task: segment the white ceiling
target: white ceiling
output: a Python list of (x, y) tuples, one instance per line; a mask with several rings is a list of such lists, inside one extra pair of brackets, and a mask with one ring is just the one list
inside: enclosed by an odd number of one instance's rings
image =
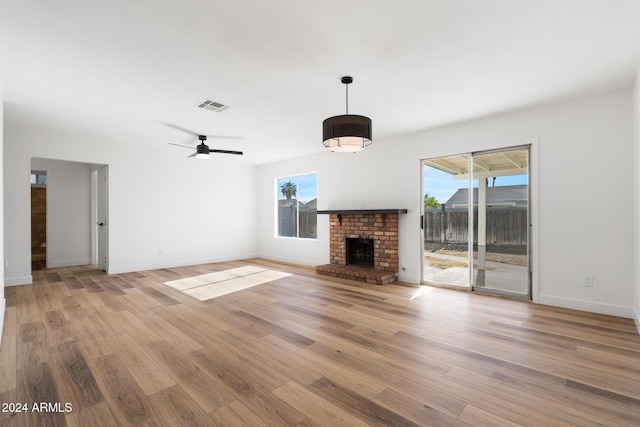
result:
[[(168, 124), (210, 135), (243, 137), (210, 141), (211, 147), (245, 151), (244, 161), (259, 164), (321, 152), (321, 123), (327, 117), (345, 113), (345, 91), (339, 77), (352, 74), (354, 82), (349, 88), (349, 113), (367, 115), (373, 120), (374, 144), (383, 144), (393, 136), (524, 107), (630, 87), (640, 63), (640, 0), (281, 0), (275, 1), (253, 0), (0, 0), (0, 47), (6, 128), (29, 128), (77, 135), (143, 150), (151, 146), (181, 156), (189, 153), (167, 143), (195, 143), (196, 139)], [(219, 114), (194, 107), (206, 97), (232, 106)]]

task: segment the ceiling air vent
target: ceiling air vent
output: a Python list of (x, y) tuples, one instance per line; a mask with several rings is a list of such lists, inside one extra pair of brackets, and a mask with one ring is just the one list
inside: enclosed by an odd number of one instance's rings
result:
[(224, 111), (229, 108), (229, 105), (227, 105), (208, 99), (204, 100), (196, 106), (200, 108), (213, 111), (219, 113)]

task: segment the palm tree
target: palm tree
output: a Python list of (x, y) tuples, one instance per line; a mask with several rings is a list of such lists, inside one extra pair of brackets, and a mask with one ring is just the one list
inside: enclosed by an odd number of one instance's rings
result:
[(424, 197), (424, 207), (428, 209), (440, 208), (441, 204), (432, 196), (430, 196), (427, 192)]
[(281, 185), (280, 189), (283, 196), (288, 200), (292, 199), (291, 198), (296, 196), (297, 192), (297, 187), (294, 183), (289, 181)]

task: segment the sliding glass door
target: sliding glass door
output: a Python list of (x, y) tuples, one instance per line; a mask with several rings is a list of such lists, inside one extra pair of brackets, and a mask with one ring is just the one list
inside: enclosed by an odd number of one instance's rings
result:
[(524, 296), (530, 296), (529, 251), (529, 147), (516, 148), (429, 159), (423, 161), (423, 179), (424, 213), (422, 225), (423, 237), (423, 281), (427, 283), (468, 287), (477, 291)]
[(528, 177), (529, 151), (527, 147), (518, 149), (476, 153), (472, 156), (474, 189), (473, 194), (474, 223), (473, 246), (473, 288), (477, 290), (524, 295), (529, 295), (528, 253), (529, 241), (529, 192)]
[(470, 183), (468, 174), (470, 158), (469, 154), (430, 159), (423, 161), (423, 184), (424, 210), (422, 230), (424, 247), (423, 256), (423, 280), (427, 282), (460, 287), (470, 287), (469, 265), (469, 227), (470, 223), (467, 209), (469, 201), (468, 190)]

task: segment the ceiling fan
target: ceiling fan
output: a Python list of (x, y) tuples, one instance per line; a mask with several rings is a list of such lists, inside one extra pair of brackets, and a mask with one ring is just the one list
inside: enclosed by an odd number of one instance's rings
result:
[[(232, 154), (237, 155), (243, 155), (242, 151), (227, 150), (219, 149), (212, 149), (205, 143), (208, 137), (205, 135), (199, 135), (191, 131), (169, 123), (164, 124), (187, 133), (197, 136), (200, 143), (195, 147), (196, 152), (187, 157), (195, 157), (201, 159), (208, 159), (210, 153)], [(230, 136), (208, 136), (211, 138), (240, 139), (242, 138)], [(186, 145), (173, 143), (168, 144), (173, 145), (191, 149), (195, 149), (193, 146)]]
[[(207, 135), (198, 135), (198, 139), (202, 142), (196, 146), (196, 152), (187, 157), (194, 157), (201, 159), (208, 159), (210, 153), (234, 154), (235, 155), (243, 155), (243, 151), (239, 151), (216, 149), (211, 149), (208, 145), (204, 144), (207, 139)], [(195, 147), (180, 144), (170, 143), (168, 144), (178, 146), (192, 149)]]

